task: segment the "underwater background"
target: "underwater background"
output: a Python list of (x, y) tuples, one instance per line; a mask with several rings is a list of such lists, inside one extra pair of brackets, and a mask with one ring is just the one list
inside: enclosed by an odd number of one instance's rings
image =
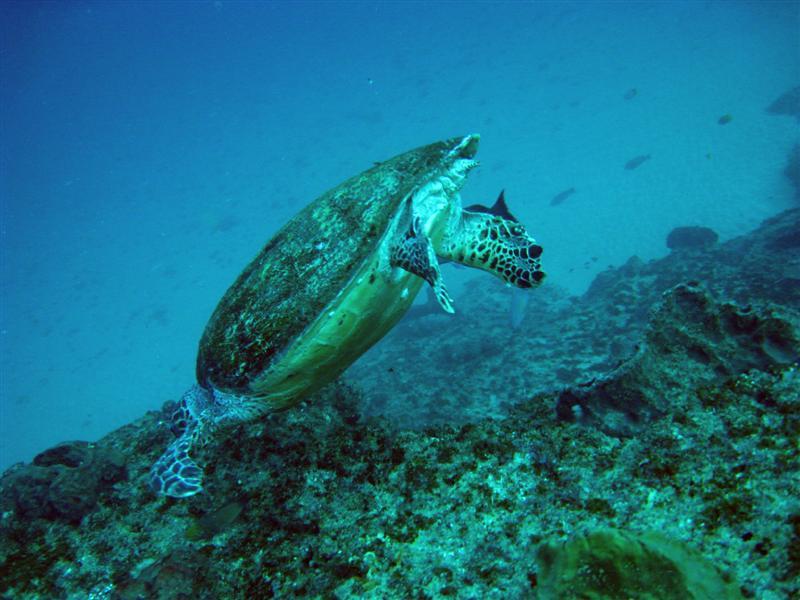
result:
[[(491, 204), (503, 188), (510, 209), (544, 248), (546, 283), (521, 299), (486, 274), (445, 264), (441, 270), (456, 303), (457, 317), (427, 311), (425, 290), (406, 319), (346, 373), (342, 382), (324, 394), (335, 416), (300, 413), (275, 426), (290, 439), (301, 426), (325, 448), (326, 422), (344, 423), (331, 444), (350, 438), (351, 419), (382, 418), (396, 451), (380, 445), (375, 461), (404, 468), (405, 485), (431, 495), (437, 486), (423, 463), (453, 465), (465, 442), (480, 462), (499, 452), (511, 469), (524, 460), (539, 477), (572, 460), (603, 464), (593, 453), (617, 447), (607, 439), (636, 436), (580, 393), (580, 385), (602, 377), (636, 354), (662, 293), (674, 289), (661, 313), (662, 325), (689, 305), (738, 321), (722, 301), (772, 301), (797, 310), (800, 272), (797, 213), (753, 234), (764, 221), (797, 209), (800, 185), (800, 2), (411, 2), (8, 2), (0, 10), (0, 472), (65, 440), (95, 440), (133, 421), (146, 432), (138, 448), (144, 469), (169, 439), (154, 413), (193, 383), (198, 338), (221, 295), (274, 232), (303, 206), (352, 175), (408, 149), (457, 135), (481, 133), (480, 165), (461, 192), (464, 204)], [(711, 372), (733, 378), (754, 367), (777, 379), (759, 380), (784, 415), (797, 412), (798, 381), (776, 373), (797, 360), (796, 314), (767, 322), (769, 345), (714, 361), (704, 343), (692, 351)], [(361, 596), (372, 590), (351, 587), (377, 570), (374, 546), (358, 568), (338, 563), (326, 585), (274, 583), (275, 595)], [(557, 419), (575, 426), (583, 409), (603, 422), (571, 459), (525, 437)], [(790, 549), (744, 575), (750, 594), (771, 599), (798, 592)], [(184, 513), (186, 524), (203, 513), (220, 517), (194, 524), (189, 542), (212, 539), (259, 503), (249, 497)], [(500, 567), (471, 585), (441, 569), (429, 582), (429, 595), (484, 597), (504, 571)], [(576, 512), (614, 519), (624, 511), (584, 491), (600, 481), (587, 471), (563, 493)], [(678, 226), (708, 227), (718, 236), (689, 259), (667, 246), (667, 236)], [(796, 454), (760, 476), (778, 498), (797, 496)], [(759, 506), (743, 517), (730, 503), (709, 510), (729, 528), (757, 519)], [(108, 580), (134, 598), (147, 565)], [(450, 426), (435, 439), (455, 441), (424, 458), (422, 430)], [(44, 591), (58, 598), (69, 589), (107, 589), (88, 575)], [(647, 388), (676, 389), (700, 380), (665, 369), (665, 378)], [(722, 392), (708, 393), (689, 407), (676, 402), (684, 413), (720, 407)], [(491, 488), (480, 502), (507, 503), (512, 479)], [(778, 432), (771, 451), (796, 444), (797, 423)], [(671, 453), (703, 452), (718, 443), (708, 429), (701, 445), (669, 447)], [(705, 554), (727, 569), (742, 557), (716, 547)], [(553, 394), (540, 415), (526, 405), (539, 394)], [(800, 545), (800, 515), (781, 534)], [(147, 496), (133, 476), (115, 489)], [(659, 464), (649, 477), (675, 476), (680, 469)], [(652, 530), (677, 514), (632, 523)], [(407, 596), (388, 578), (373, 588)], [(406, 544), (418, 538), (406, 525), (394, 539)], [(800, 514), (796, 505), (781, 501), (781, 518)], [(642, 400), (643, 423), (660, 412)], [(513, 585), (536, 587), (529, 569)], [(531, 499), (516, 497), (512, 510), (530, 506)], [(740, 546), (758, 534), (737, 531)], [(511, 586), (493, 597), (517, 597)]]
[[(794, 202), (790, 181), (781, 173), (798, 133), (795, 119), (770, 115), (763, 109), (799, 80), (798, 4), (785, 2), (619, 3), (241, 3), (7, 2), (2, 4), (2, 331), (0, 467), (25, 459), (57, 440), (99, 436), (182, 393), (193, 380), (196, 347), (205, 322), (225, 289), (282, 223), (319, 194), (376, 162), (438, 139), (476, 131), (482, 134), (481, 168), (472, 175), (462, 194), (465, 204), (490, 204), (504, 187), (510, 207), (544, 247), (548, 285), (583, 293), (595, 274), (636, 254), (644, 259), (665, 255), (665, 235), (678, 224), (711, 226), (724, 239), (749, 230)], [(630, 158), (652, 156), (634, 171), (624, 169)], [(550, 205), (557, 193), (577, 190), (559, 205)], [(734, 119), (724, 126), (717, 122), (726, 113)]]

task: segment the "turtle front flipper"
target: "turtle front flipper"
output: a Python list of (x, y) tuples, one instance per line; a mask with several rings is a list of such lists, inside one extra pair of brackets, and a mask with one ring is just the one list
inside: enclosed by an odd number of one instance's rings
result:
[(476, 212), (466, 209), (462, 210), (459, 223), (443, 242), (438, 254), (443, 258), (488, 271), (507, 282), (521, 288), (530, 288), (539, 285), (546, 275), (541, 268), (542, 247), (528, 233), (525, 227), (509, 214), (502, 193), (495, 206), (490, 209), (478, 206)]
[(149, 475), (149, 486), (155, 493), (179, 498), (191, 496), (202, 490), (202, 470), (190, 456), (190, 451), (202, 435), (203, 424), (197, 416), (201, 411), (197, 407), (213, 403), (213, 395), (203, 388), (195, 385), (184, 394), (178, 409), (172, 416), (172, 430), (178, 436), (151, 468)]
[(408, 228), (391, 247), (390, 264), (403, 269), (422, 278), (429, 283), (440, 306), (448, 313), (454, 313), (453, 302), (446, 288), (442, 279), (437, 257), (430, 240), (424, 233), (419, 216), (414, 215)]

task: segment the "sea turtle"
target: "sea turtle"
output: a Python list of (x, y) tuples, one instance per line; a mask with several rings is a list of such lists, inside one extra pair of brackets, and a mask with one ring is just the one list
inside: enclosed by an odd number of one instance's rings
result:
[(452, 314), (453, 302), (441, 278), (437, 257), (488, 271), (520, 289), (535, 287), (545, 278), (539, 262), (542, 249), (509, 212), (502, 195), (491, 209), (478, 204), (462, 210), (459, 193), (467, 174), (475, 167), (479, 136), (472, 134), (424, 146), (385, 161), (333, 188), (305, 208), (278, 231), (226, 292), (211, 317), (200, 340), (196, 366), (197, 383), (185, 393), (173, 418), (173, 431), (178, 437), (152, 467), (148, 483), (155, 492), (175, 497), (189, 497), (202, 489), (202, 470), (191, 457), (192, 446), (219, 426), (256, 417), (269, 411), (289, 407), (335, 378), (398, 323), (425, 281), (430, 285), (441, 308)]

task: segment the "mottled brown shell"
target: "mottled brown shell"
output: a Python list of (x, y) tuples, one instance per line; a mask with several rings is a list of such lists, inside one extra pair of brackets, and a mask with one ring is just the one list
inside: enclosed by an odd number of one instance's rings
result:
[[(382, 237), (404, 198), (416, 188), (449, 168), (455, 157), (449, 155), (465, 138), (459, 137), (416, 149), (379, 164), (327, 192), (306, 207), (279, 230), (241, 274), (220, 301), (209, 321), (200, 342), (197, 363), (197, 379), (203, 385), (234, 393), (249, 394), (251, 382), (277, 361), (345, 287), (364, 262), (375, 253)], [(477, 136), (473, 142), (461, 149), (458, 158), (471, 158), (477, 150)]]

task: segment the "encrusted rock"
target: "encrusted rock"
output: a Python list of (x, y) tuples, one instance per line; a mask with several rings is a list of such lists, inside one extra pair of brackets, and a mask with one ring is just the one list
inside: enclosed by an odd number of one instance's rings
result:
[(797, 361), (800, 354), (800, 340), (795, 319), (778, 308), (766, 308), (758, 311), (732, 303), (723, 303), (716, 300), (702, 287), (692, 283), (679, 285), (666, 293), (661, 304), (654, 313), (642, 344), (636, 354), (608, 375), (584, 385), (565, 390), (560, 394), (556, 412), (561, 419), (595, 423), (609, 434), (626, 436), (631, 435), (649, 421), (671, 409), (677, 408), (697, 383), (709, 384), (751, 369), (767, 370)]
[(80, 441), (62, 443), (41, 453), (35, 457), (32, 464), (19, 467), (5, 476), (2, 481), (2, 492), (0, 502), (4, 508), (13, 508), (28, 519), (43, 518), (77, 523), (87, 514), (93, 510), (101, 493), (127, 477), (123, 456), (118, 450)]
[[(359, 416), (365, 400), (349, 385), (330, 386), (296, 409), (236, 428), (205, 448), (210, 466), (205, 493), (180, 502), (158, 499), (143, 485), (147, 470), (170, 436), (166, 414), (154, 411), (106, 436), (94, 449), (85, 444), (64, 444), (41, 454), (34, 465), (18, 465), (0, 479), (0, 598), (52, 598), (413, 598), (528, 598), (551, 589), (559, 558), (535, 564), (542, 540), (563, 540), (567, 532), (616, 530), (602, 547), (610, 557), (619, 542), (638, 579), (654, 585), (681, 560), (629, 531), (656, 530), (673, 540), (688, 540), (716, 567), (733, 571), (745, 597), (773, 600), (800, 596), (800, 505), (788, 474), (800, 471), (800, 367), (785, 364), (797, 357), (800, 208), (773, 217), (752, 234), (691, 252), (676, 252), (646, 263), (634, 258), (620, 268), (608, 270), (584, 298), (565, 297), (556, 286), (543, 286), (517, 331), (508, 327), (507, 290), (478, 285), (462, 296), (456, 319), (428, 314), (399, 325), (377, 350), (384, 353), (349, 376), (386, 400), (381, 412), (414, 429), (396, 430), (384, 420)], [(117, 485), (119, 461), (95, 462), (100, 446), (123, 451), (132, 481)], [(628, 574), (604, 569), (620, 585), (637, 585)], [(60, 515), (86, 512), (79, 528)], [(558, 391), (566, 386), (558, 419), (554, 415)], [(93, 480), (74, 477), (91, 464)], [(709, 564), (686, 549), (693, 563)]]
[(668, 235), (666, 241), (667, 247), (673, 250), (702, 248), (716, 244), (718, 240), (718, 234), (708, 227), (694, 226), (681, 226), (673, 229)]

